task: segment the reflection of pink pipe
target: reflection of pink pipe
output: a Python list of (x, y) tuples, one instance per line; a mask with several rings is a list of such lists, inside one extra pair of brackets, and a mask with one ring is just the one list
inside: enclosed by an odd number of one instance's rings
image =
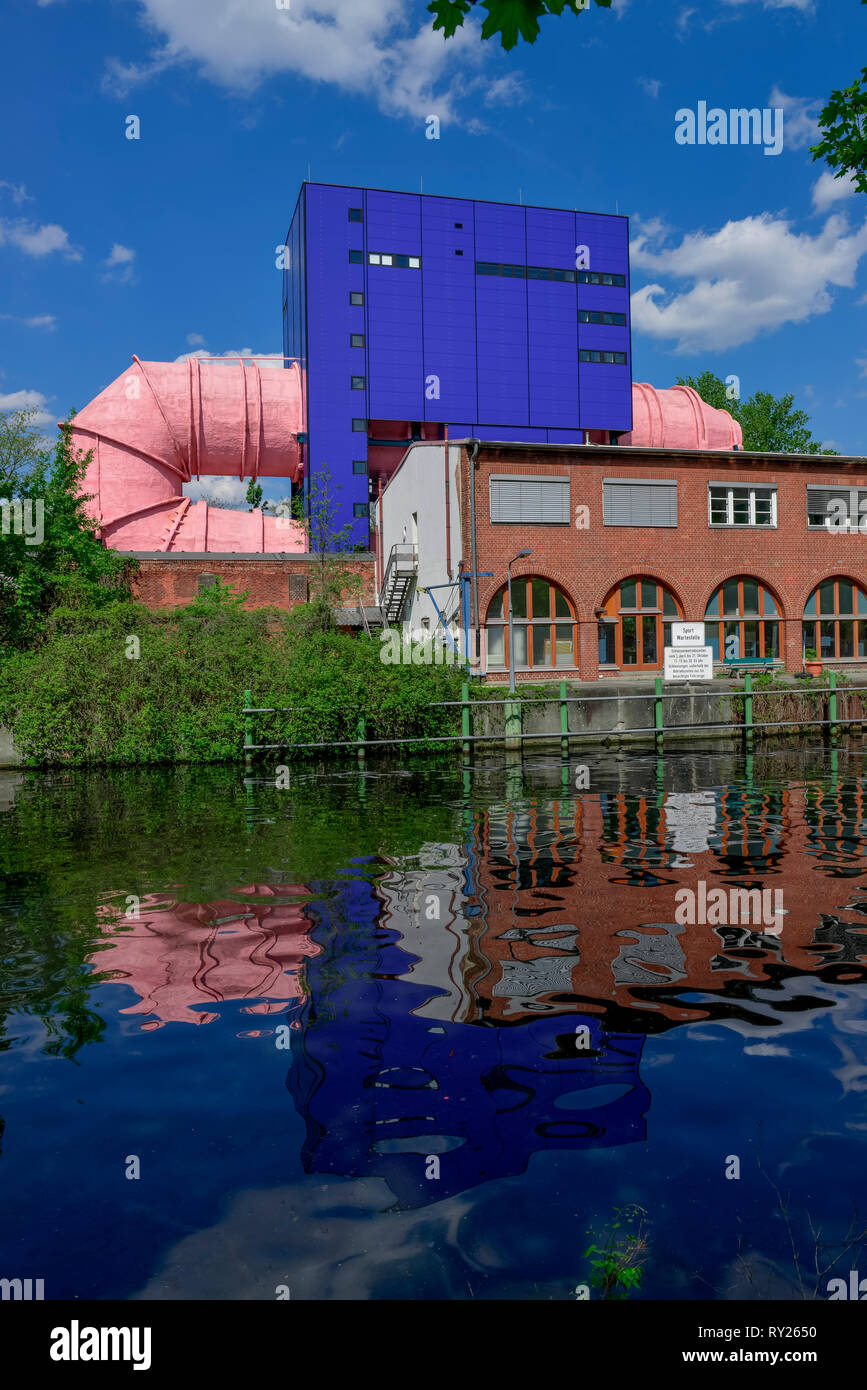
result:
[(236, 898), (200, 904), (177, 902), (162, 894), (141, 898), (139, 919), (127, 921), (120, 908), (102, 907), (104, 938), (89, 959), (99, 974), (128, 985), (139, 997), (139, 1002), (120, 1010), (121, 1014), (145, 1016), (142, 1026), (147, 1031), (167, 1022), (185, 1022), (200, 1025), (215, 1021), (219, 1013), (194, 1007), (246, 999), (260, 1001), (246, 1005), (246, 1013), (281, 1014), (304, 996), (300, 974), (305, 958), (320, 951), (307, 934), (309, 926), (303, 903), (279, 901), (307, 895), (306, 887), (295, 885), (247, 885), (237, 894), (276, 899), (273, 903), (239, 902)]
[(259, 369), (255, 359), (220, 359), (204, 364), (194, 357), (184, 362), (143, 362), (134, 356), (132, 365), (71, 420), (71, 442), (83, 452), (94, 451), (82, 489), (93, 497), (88, 506), (101, 525), (105, 544), (120, 550), (299, 552), (306, 548), (302, 531), (288, 519), (216, 508), (183, 497), (183, 484), (199, 476), (282, 477), (297, 481), (303, 468), (298, 434), (303, 429), (301, 375), (297, 361), (284, 368)]

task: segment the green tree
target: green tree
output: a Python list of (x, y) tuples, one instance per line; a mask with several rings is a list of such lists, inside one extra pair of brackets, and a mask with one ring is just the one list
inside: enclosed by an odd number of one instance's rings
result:
[(338, 527), (340, 484), (335, 485), (330, 470), (327, 466), (310, 476), (308, 506), (305, 510), (303, 496), (295, 497), (292, 506), (293, 518), (306, 534), (308, 551), (316, 562), (311, 568), (310, 585), (311, 592), (310, 615), (314, 627), (334, 627), (332, 608), (348, 600), (358, 601), (362, 587), (361, 576), (348, 567), (345, 556), (352, 550), (353, 522)]
[(263, 491), (262, 487), (251, 478), (248, 484), (246, 495), (246, 500), (252, 512), (262, 507)]
[[(833, 90), (819, 117), (819, 125), (823, 139), (810, 149), (814, 161), (824, 159), (839, 179), (851, 175), (857, 189), (867, 193), (867, 67), (863, 67), (859, 76), (848, 88)], [(862, 6), (867, 0), (861, 0)]]
[[(560, 16), (565, 10), (576, 15), (589, 8), (590, 0), (481, 0), (481, 8), (488, 12), (482, 26), (481, 37), (485, 41), (499, 34), (503, 48), (509, 50), (515, 47), (521, 37), (528, 43), (534, 43), (540, 32), (538, 20), (546, 15)], [(427, 9), (435, 16), (434, 30), (443, 29), (445, 38), (452, 37), (476, 4), (478, 0), (432, 0)], [(610, 8), (612, 0), (593, 0), (598, 7)]]
[[(99, 608), (128, 597), (136, 562), (105, 547), (99, 538), (97, 524), (86, 514), (82, 483), (90, 455), (77, 455), (64, 428), (54, 450), (39, 450), (27, 457), (25, 450), (16, 455), (15, 446), (6, 457), (14, 465), (12, 477), (0, 484), (0, 595), (0, 655), (36, 644), (43, 636), (49, 614), (58, 606)], [(19, 445), (27, 433), (13, 423), (5, 426)]]
[(0, 412), (0, 494), (11, 496), (17, 487), (26, 486), (27, 477), (42, 456), (50, 451), (35, 421), (37, 413), (35, 407)]
[(690, 386), (711, 406), (725, 410), (743, 426), (743, 449), (767, 452), (834, 455), (839, 452), (812, 438), (807, 412), (793, 408), (794, 396), (791, 392), (776, 399), (770, 392), (757, 391), (746, 400), (728, 399), (725, 382), (707, 369), (697, 377), (678, 378), (678, 384)]

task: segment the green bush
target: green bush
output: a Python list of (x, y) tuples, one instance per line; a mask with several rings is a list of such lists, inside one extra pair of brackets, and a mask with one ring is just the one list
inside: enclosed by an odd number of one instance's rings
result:
[(254, 744), (291, 744), (356, 740), (360, 713), (366, 717), (366, 738), (392, 740), (459, 732), (458, 711), (428, 708), (430, 701), (458, 699), (462, 675), (458, 668), (382, 664), (379, 639), (304, 628), (295, 616), (269, 610), (246, 611), (239, 606), (244, 596), (211, 589), (183, 610), (153, 612), (134, 602), (119, 602), (105, 609), (59, 608), (50, 615), (43, 640), (35, 650), (15, 653), (0, 662), (0, 723), (9, 725), (29, 764), (142, 764), (160, 762), (213, 762), (239, 758), (244, 744), (244, 690), (251, 689), (255, 706), (293, 707), (287, 712), (254, 716)]

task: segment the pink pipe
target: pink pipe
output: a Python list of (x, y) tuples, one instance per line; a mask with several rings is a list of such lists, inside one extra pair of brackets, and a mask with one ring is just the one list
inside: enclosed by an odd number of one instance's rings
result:
[(303, 429), (302, 382), (298, 363), (262, 371), (254, 359), (218, 359), (204, 364), (194, 357), (185, 362), (143, 362), (134, 355), (132, 365), (71, 420), (72, 443), (83, 452), (93, 451), (83, 484), (90, 513), (99, 521), (105, 543), (114, 549), (235, 552), (302, 552), (307, 548), (303, 532), (294, 522), (257, 513), (212, 508), (180, 496), (182, 484), (196, 477), (218, 475), (243, 478), (285, 477), (296, 483), (304, 468), (298, 435)]

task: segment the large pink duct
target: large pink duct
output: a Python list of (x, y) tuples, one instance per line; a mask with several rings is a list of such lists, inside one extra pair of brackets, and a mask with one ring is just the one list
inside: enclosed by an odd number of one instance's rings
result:
[(658, 389), (647, 383), (632, 383), (633, 427), (632, 432), (619, 435), (619, 444), (674, 449), (709, 449), (730, 450), (743, 447), (742, 428), (727, 411), (709, 406), (692, 387), (678, 385), (665, 389)]
[(254, 359), (191, 359), (181, 362), (143, 362), (134, 356), (132, 365), (71, 420), (71, 443), (93, 456), (84, 476), (83, 491), (93, 496), (87, 507), (100, 523), (103, 541), (112, 548), (127, 551), (298, 552), (307, 549), (303, 531), (288, 518), (211, 507), (183, 496), (183, 484), (204, 475), (234, 476), (241, 480), (269, 476), (297, 480), (303, 468), (298, 432), (302, 430), (302, 387), (299, 365), (261, 370)]

